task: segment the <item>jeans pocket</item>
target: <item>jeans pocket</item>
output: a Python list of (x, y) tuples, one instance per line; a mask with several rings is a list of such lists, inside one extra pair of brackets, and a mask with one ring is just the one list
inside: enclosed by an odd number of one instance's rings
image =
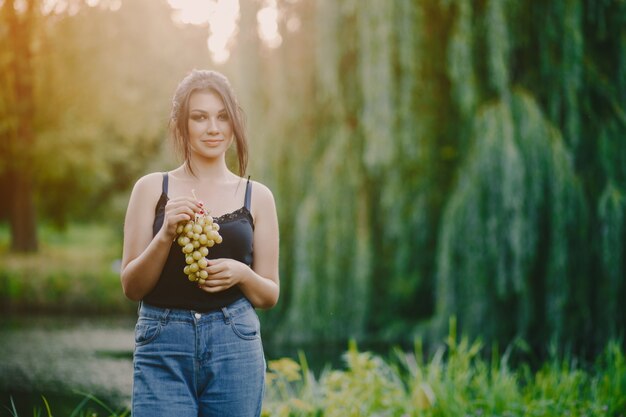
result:
[(161, 330), (162, 325), (160, 321), (143, 318), (139, 318), (139, 319), (135, 327), (135, 342), (136, 346), (140, 346), (145, 345), (151, 342), (156, 339), (159, 334)]
[(242, 314), (231, 317), (230, 324), (235, 334), (242, 339), (247, 340), (254, 340), (260, 338), (260, 322), (255, 311), (251, 308), (246, 310)]

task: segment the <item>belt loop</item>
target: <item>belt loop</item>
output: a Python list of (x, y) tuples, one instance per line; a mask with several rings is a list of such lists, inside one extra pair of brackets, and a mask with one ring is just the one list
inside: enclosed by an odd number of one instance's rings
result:
[(224, 316), (224, 318), (225, 324), (229, 324), (230, 320), (230, 315), (227, 307), (224, 307), (221, 309)]
[(140, 300), (138, 304), (137, 310), (137, 314), (139, 317), (141, 308), (142, 304), (142, 300)]
[(172, 309), (166, 308), (168, 309), (165, 309), (160, 319), (161, 323), (164, 324), (166, 323), (168, 317), (171, 310)]

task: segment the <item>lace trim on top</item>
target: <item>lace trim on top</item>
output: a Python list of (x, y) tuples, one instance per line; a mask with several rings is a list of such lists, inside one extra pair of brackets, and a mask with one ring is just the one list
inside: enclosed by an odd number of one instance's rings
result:
[(217, 217), (213, 217), (214, 222), (218, 223), (218, 224), (222, 223), (229, 222), (242, 218), (247, 218), (254, 229), (254, 224), (252, 216), (249, 210), (244, 206), (234, 211), (222, 215)]

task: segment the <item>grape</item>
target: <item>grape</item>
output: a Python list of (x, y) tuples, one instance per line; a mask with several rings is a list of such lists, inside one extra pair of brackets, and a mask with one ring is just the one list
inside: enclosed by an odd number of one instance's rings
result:
[[(208, 213), (202, 214), (196, 213), (193, 219), (179, 223), (176, 229), (177, 236), (176, 241), (181, 248), (184, 255), (186, 265), (183, 271), (189, 281), (196, 282), (204, 284), (208, 278), (208, 272), (204, 269), (208, 266), (208, 262), (207, 256), (211, 247), (222, 242), (222, 237), (218, 232), (220, 227)], [(192, 189), (192, 193), (196, 199), (194, 191)]]

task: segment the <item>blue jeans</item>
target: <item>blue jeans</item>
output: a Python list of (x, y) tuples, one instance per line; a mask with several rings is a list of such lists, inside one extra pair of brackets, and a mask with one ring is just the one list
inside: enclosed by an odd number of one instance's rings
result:
[(207, 313), (198, 313), (188, 310), (167, 309), (141, 304), (135, 331), (134, 372), (132, 406), (132, 417), (157, 417), (161, 416), (194, 417), (224, 416), (231, 417), (248, 417), (260, 415), (264, 390), (265, 362), (260, 333), (260, 324), (254, 308), (247, 299), (243, 298), (220, 310)]

